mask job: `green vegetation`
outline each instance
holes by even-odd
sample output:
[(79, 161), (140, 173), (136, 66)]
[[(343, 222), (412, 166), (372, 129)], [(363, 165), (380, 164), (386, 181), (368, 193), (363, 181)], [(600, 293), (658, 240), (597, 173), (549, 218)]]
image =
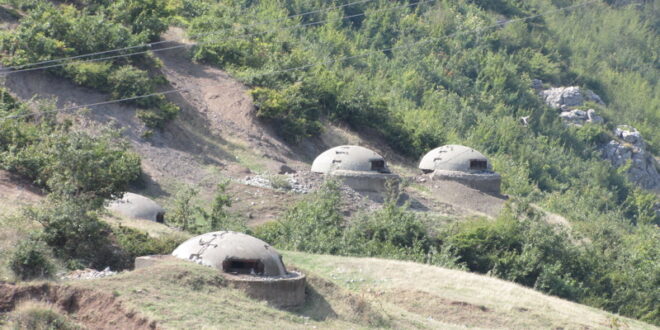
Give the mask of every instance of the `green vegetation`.
[[(163, 20), (167, 13), (164, 7), (165, 3), (159, 0), (144, 0), (140, 1), (115, 1), (109, 4), (101, 0), (81, 10), (69, 4), (55, 5), (50, 2), (42, 1), (35, 2), (34, 6), (27, 6), (21, 1), (14, 1), (16, 5), (29, 10), (16, 30), (0, 32), (0, 51), (3, 65), (28, 69), (32, 68), (31, 63), (47, 62), (36, 67), (46, 66), (48, 71), (59, 76), (67, 77), (77, 84), (94, 88), (111, 94), (114, 99), (127, 98), (155, 93), (155, 89), (164, 80), (155, 73), (160, 63), (147, 54), (103, 60), (96, 60), (102, 57), (113, 56), (140, 51), (145, 47), (136, 47), (124, 51), (101, 54), (65, 62), (52, 60), (121, 48), (133, 47), (157, 39), (158, 35), (166, 29), (167, 25)], [(148, 127), (157, 128), (175, 117), (179, 109), (161, 95), (128, 101), (140, 107), (139, 116)]]
[(226, 181), (217, 185), (215, 194), (210, 208), (205, 208), (200, 206), (201, 203), (198, 198), (199, 190), (189, 186), (179, 190), (173, 202), (173, 208), (168, 211), (168, 216), (166, 220), (168, 224), (188, 232), (200, 234), (213, 231), (230, 230), (242, 232), (249, 232), (249, 229), (243, 219), (229, 213), (227, 208), (231, 206), (231, 197), (225, 192), (230, 181)]
[[(7, 0), (14, 7), (27, 13), (15, 31), (0, 33), (3, 65), (18, 65), (139, 44), (157, 39), (169, 23), (183, 26), (198, 43), (191, 54), (195, 60), (224, 68), (249, 86), (257, 108), (257, 117), (273, 126), (291, 144), (321, 134), (324, 122), (336, 122), (374, 134), (410, 159), (444, 143), (465, 144), (487, 153), (503, 179), (503, 192), (513, 197), (508, 207), (495, 221), (478, 219), (436, 228), (433, 221), (388, 201), (382, 209), (346, 220), (339, 210), (339, 193), (332, 183), (288, 211), (279, 221), (256, 228), (257, 235), (281, 248), (317, 253), (402, 259), (486, 273), (563, 297), (659, 325), (660, 223), (657, 195), (632, 186), (622, 173), (603, 161), (599, 150), (616, 124), (629, 124), (639, 129), (655, 154), (660, 148), (660, 97), (657, 66), (658, 16), (652, 1), (621, 5), (618, 1), (603, 1), (530, 19), (518, 19), (582, 2), (537, 0), (441, 0), (415, 3), (378, 0), (293, 18), (285, 17), (329, 6), (321, 0), (259, 1), (164, 0), (108, 1), (84, 0), (76, 6), (35, 0)], [(171, 248), (174, 240), (157, 240), (125, 228), (114, 230), (97, 220), (101, 200), (119, 195), (139, 174), (139, 158), (131, 153), (113, 131), (97, 137), (71, 131), (70, 124), (46, 117), (0, 121), (0, 165), (33, 180), (52, 194), (48, 204), (28, 211), (28, 216), (43, 225), (43, 231), (34, 238), (50, 246), (57, 257), (70, 261), (69, 266), (122, 264), (124, 257)], [(122, 99), (152, 93), (163, 83), (155, 72), (159, 64), (152, 56), (144, 55), (103, 61), (75, 62), (48, 71)], [(578, 85), (596, 91), (608, 106), (593, 105), (608, 123), (577, 128), (563, 126), (555, 111), (544, 105), (530, 85), (536, 77), (551, 85)], [(226, 229), (246, 230), (244, 223), (227, 212), (231, 200), (220, 185), (211, 209), (200, 208), (195, 188), (182, 189), (168, 215), (170, 223), (192, 233)], [(177, 113), (176, 107), (159, 96), (132, 101), (142, 109), (137, 115), (150, 127), (159, 127)], [(46, 252), (22, 246), (15, 254), (17, 276), (33, 277), (19, 265), (44, 265), (38, 273), (47, 273)], [(571, 219), (571, 228), (558, 228), (544, 223), (531, 202)], [(20, 115), (31, 111), (0, 90), (0, 115)], [(530, 115), (530, 125), (522, 126), (517, 119)], [(124, 254), (112, 252), (117, 245)]]
[(54, 306), (44, 303), (27, 302), (18, 307), (16, 312), (11, 313), (8, 318), (10, 322), (6, 325), (11, 329), (24, 329), (47, 330), (55, 329), (62, 330), (76, 330), (83, 329)]
[[(119, 137), (119, 132), (108, 130), (95, 137), (83, 132), (72, 131), (70, 121), (58, 121), (51, 113), (37, 119), (25, 118), (0, 121), (0, 167), (17, 173), (31, 180), (36, 184), (59, 196), (68, 196), (93, 202), (99, 206), (105, 198), (115, 198), (125, 191), (130, 183), (138, 178), (141, 172), (139, 156), (129, 151), (127, 143)], [(3, 96), (3, 102), (0, 106), (2, 116), (27, 112), (23, 105), (17, 104), (5, 91), (0, 91)], [(40, 110), (45, 112), (52, 111), (52, 106), (44, 105)]]
[(357, 216), (348, 221), (344, 219), (339, 208), (339, 191), (335, 183), (330, 182), (314, 195), (296, 205), (277, 222), (264, 224), (256, 229), (256, 235), (282, 249), (324, 254), (378, 257), (413, 261), (489, 274), (528, 286), (547, 293), (635, 317), (653, 323), (660, 321), (656, 306), (658, 277), (658, 266), (654, 261), (660, 257), (659, 234), (655, 227), (645, 226), (629, 229), (624, 224), (603, 220), (583, 229), (594, 231), (588, 236), (591, 242), (577, 241), (566, 228), (554, 226), (546, 223), (538, 212), (523, 201), (511, 202), (495, 221), (487, 219), (475, 219), (438, 228), (421, 216), (397, 205), (393, 197), (379, 210)]
[(14, 251), (9, 261), (10, 270), (21, 280), (28, 280), (36, 278), (47, 278), (52, 276), (55, 268), (47, 256), (46, 249), (38, 241), (32, 240), (20, 242)]
[[(131, 183), (138, 179), (141, 173), (139, 156), (128, 151), (128, 145), (116, 131), (106, 131), (94, 136), (71, 129), (71, 122), (59, 121), (51, 114), (35, 119), (28, 117), (0, 122), (0, 167), (19, 174), (45, 189), (49, 194), (46, 203), (24, 209), (23, 216), (41, 225), (40, 229), (33, 232), (28, 240), (19, 244), (11, 258), (10, 267), (18, 278), (25, 279), (52, 275), (54, 269), (47, 257), (48, 252), (42, 245), (49, 246), (54, 256), (62, 261), (68, 269), (85, 267), (122, 269), (132, 267), (133, 259), (139, 254), (169, 253), (180, 240), (172, 237), (153, 238), (148, 235), (133, 232), (125, 228), (112, 229), (109, 225), (99, 220), (101, 210), (105, 200), (121, 197)], [(27, 109), (0, 89), (2, 116), (27, 113)], [(52, 109), (46, 105), (39, 109), (47, 112)]]

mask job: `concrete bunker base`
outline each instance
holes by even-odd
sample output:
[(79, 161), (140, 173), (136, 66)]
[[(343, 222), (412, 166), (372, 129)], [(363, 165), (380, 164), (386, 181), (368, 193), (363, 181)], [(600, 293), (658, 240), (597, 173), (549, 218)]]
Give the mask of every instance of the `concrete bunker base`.
[(497, 173), (493, 172), (481, 173), (468, 173), (455, 171), (439, 170), (435, 170), (431, 175), (431, 180), (444, 181), (454, 181), (475, 189), (492, 194), (500, 194), (501, 176)]
[(301, 305), (305, 302), (306, 275), (298, 272), (292, 271), (285, 276), (271, 277), (267, 277), (244, 275), (223, 274), (231, 286), (245, 292), (249, 297), (261, 300), (265, 300), (270, 304), (277, 307), (293, 307)]
[[(287, 274), (282, 276), (257, 276), (232, 274), (221, 272), (220, 273), (227, 281), (230, 286), (245, 292), (250, 298), (261, 300), (265, 300), (270, 304), (277, 307), (294, 307), (304, 304), (305, 298), (306, 276), (299, 272), (291, 271)], [(171, 255), (149, 255), (135, 258), (135, 269), (148, 268), (160, 262), (171, 260), (181, 260)]]
[(385, 192), (387, 189), (387, 181), (393, 181), (397, 182), (400, 181), (400, 177), (396, 174), (384, 173), (376, 173), (342, 170), (335, 170), (329, 173), (330, 177), (335, 177), (341, 180), (346, 185), (357, 191), (378, 192)]

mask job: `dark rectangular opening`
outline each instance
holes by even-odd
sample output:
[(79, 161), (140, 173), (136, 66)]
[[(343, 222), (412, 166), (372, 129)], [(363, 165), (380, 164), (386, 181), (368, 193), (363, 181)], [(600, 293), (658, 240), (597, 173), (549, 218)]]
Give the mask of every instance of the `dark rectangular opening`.
[(386, 172), (385, 164), (384, 160), (372, 160), (370, 161), (371, 165), (371, 170), (374, 171), (382, 172)]
[(226, 259), (223, 263), (223, 271), (227, 273), (241, 274), (245, 274), (262, 275), (264, 272), (264, 267), (263, 263), (259, 260), (243, 259)]
[(485, 160), (470, 160), (470, 169), (473, 170), (487, 170), (487, 161)]

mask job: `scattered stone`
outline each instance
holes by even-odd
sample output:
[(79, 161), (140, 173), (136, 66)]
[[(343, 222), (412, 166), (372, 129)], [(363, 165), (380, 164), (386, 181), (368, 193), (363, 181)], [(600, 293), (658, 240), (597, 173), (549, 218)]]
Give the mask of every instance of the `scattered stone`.
[(538, 79), (533, 79), (532, 82), (532, 88), (536, 90), (542, 90), (543, 88), (543, 84), (542, 80)]
[(82, 280), (97, 279), (115, 275), (118, 273), (116, 271), (112, 271), (108, 266), (104, 270), (100, 271), (92, 269), (75, 270), (66, 274), (60, 276), (61, 279), (70, 280)]

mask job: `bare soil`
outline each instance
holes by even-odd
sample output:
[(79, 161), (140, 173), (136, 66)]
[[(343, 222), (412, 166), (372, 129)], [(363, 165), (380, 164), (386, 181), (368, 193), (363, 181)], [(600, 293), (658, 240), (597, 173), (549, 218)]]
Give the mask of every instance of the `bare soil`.
[(18, 304), (27, 300), (41, 301), (55, 305), (77, 322), (91, 329), (159, 329), (156, 323), (123, 306), (122, 302), (113, 296), (108, 294), (99, 292), (89, 289), (84, 289), (46, 283), (42, 284), (20, 285), (14, 285), (6, 283), (0, 283), (0, 313), (6, 313), (12, 311)]
[(30, 181), (4, 170), (0, 170), (0, 204), (6, 203), (15, 205), (25, 205), (33, 203), (43, 198), (44, 196), (43, 192), (38, 188), (33, 185)]

